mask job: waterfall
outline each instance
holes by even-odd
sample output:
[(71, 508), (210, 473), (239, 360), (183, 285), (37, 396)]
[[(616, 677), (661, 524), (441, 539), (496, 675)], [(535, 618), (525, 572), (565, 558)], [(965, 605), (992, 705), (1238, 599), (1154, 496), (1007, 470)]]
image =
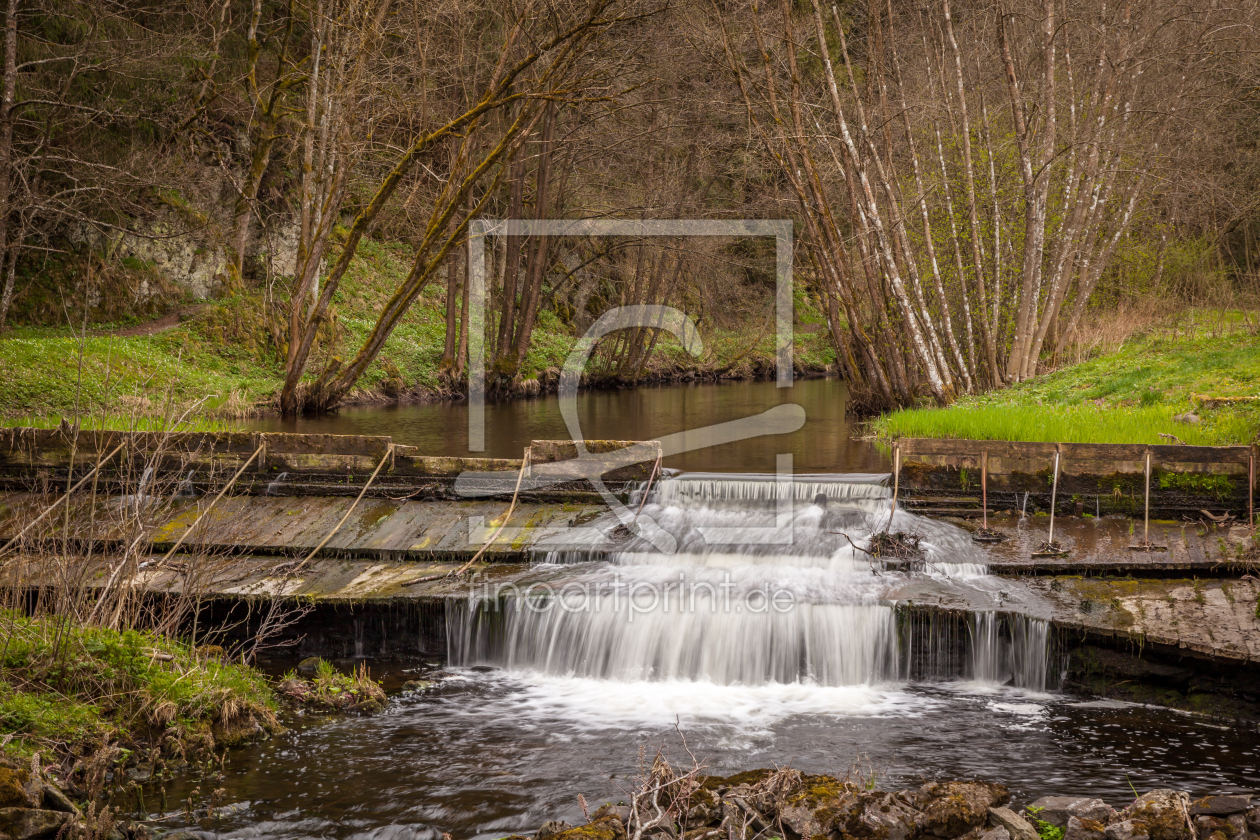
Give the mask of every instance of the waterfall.
[(610, 515), (592, 525), (583, 541), (538, 544), (534, 562), (569, 568), (545, 572), (523, 590), (511, 583), (451, 602), (447, 615), (448, 659), (455, 666), (492, 665), (523, 676), (600, 681), (612, 686), (639, 682), (702, 683), (713, 686), (801, 685), (835, 687), (967, 679), (973, 683), (1045, 690), (1049, 633), (1047, 622), (1001, 613), (938, 612), (896, 603), (894, 593), (918, 580), (937, 587), (983, 587), (989, 579), (983, 553), (962, 529), (900, 510), (892, 511), (892, 528), (920, 536), (925, 556), (912, 562), (882, 561), (868, 554), (872, 534), (889, 526), (891, 492), (883, 475), (798, 476), (686, 474), (664, 477), (654, 488), (640, 514), (672, 537), (677, 549), (668, 554), (640, 535), (609, 536), (620, 522)]
[(1026, 616), (977, 611), (972, 617), (971, 652), (971, 678), (976, 682), (997, 685), (1008, 685), (1040, 692), (1046, 691), (1049, 666), (1049, 621)]
[(674, 504), (694, 505), (698, 503), (749, 503), (767, 505), (788, 495), (798, 502), (812, 502), (821, 494), (829, 500), (890, 499), (893, 494), (887, 484), (891, 476), (884, 474), (856, 474), (779, 476), (754, 474), (742, 475), (692, 473), (663, 479), (657, 486), (654, 500), (663, 506)]
[(278, 491), (282, 484), (288, 476), (288, 472), (281, 472), (275, 479), (268, 484), (265, 491), (265, 495), (275, 495)]
[(576, 605), (555, 599), (542, 604), (521, 599), (460, 605), (450, 612), (451, 663), (459, 666), (490, 662), (512, 670), (620, 681), (704, 680), (721, 686), (808, 682), (829, 687), (895, 680), (900, 670), (896, 618), (892, 608), (878, 605), (830, 604), (800, 604), (785, 613), (769, 607), (760, 612), (740, 611), (723, 604), (719, 593), (701, 596), (697, 605), (630, 612), (628, 599), (603, 592)]
[(196, 471), (189, 471), (186, 477), (180, 482), (175, 495), (182, 498), (192, 498), (198, 495), (195, 489), (192, 485), (192, 478)]

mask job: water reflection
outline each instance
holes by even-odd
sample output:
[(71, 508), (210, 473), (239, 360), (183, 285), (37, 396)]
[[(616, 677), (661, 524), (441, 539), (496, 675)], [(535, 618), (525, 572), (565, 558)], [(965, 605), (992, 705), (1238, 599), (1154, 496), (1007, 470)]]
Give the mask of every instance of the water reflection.
[[(716, 472), (774, 472), (776, 453), (792, 453), (795, 472), (887, 472), (890, 462), (871, 442), (850, 439), (851, 429), (845, 414), (848, 392), (844, 382), (836, 379), (811, 379), (780, 390), (773, 382), (743, 382), (646, 387), (619, 391), (584, 391), (577, 400), (582, 434), (589, 439), (646, 440), (754, 415), (781, 404), (799, 403), (806, 412), (806, 423), (798, 432), (750, 439), (671, 457), (664, 464), (677, 469)], [(486, 407), (486, 452), (476, 453), (468, 451), (468, 406), (464, 401), (377, 407), (349, 407), (324, 416), (287, 420), (272, 417), (247, 421), (247, 427), (258, 430), (391, 436), (396, 443), (419, 446), (424, 454), (518, 458), (531, 440), (571, 438), (562, 420), (555, 395), (538, 398), (492, 403)]]

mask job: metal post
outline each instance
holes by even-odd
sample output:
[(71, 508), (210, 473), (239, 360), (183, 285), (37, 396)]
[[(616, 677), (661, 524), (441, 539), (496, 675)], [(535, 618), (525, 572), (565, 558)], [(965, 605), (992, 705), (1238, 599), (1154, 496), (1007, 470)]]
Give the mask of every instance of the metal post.
[(987, 451), (982, 452), (982, 503), (983, 529), (988, 531), (987, 520)]
[(1144, 523), (1144, 533), (1143, 546), (1150, 546), (1149, 535), (1149, 503), (1150, 487), (1151, 465), (1151, 453), (1149, 448), (1146, 453), (1145, 466), (1145, 500)]
[(1051, 505), (1048, 544), (1054, 544), (1053, 534), (1055, 511), (1057, 500), (1057, 483), (1059, 472), (1059, 465), (1060, 453), (1057, 448), (1055, 454), (1052, 490), (1052, 500)]
[(884, 531), (888, 531), (891, 526), (894, 514), (896, 509), (899, 490), (900, 452), (900, 448), (899, 443), (894, 445), (894, 493), (888, 522)]

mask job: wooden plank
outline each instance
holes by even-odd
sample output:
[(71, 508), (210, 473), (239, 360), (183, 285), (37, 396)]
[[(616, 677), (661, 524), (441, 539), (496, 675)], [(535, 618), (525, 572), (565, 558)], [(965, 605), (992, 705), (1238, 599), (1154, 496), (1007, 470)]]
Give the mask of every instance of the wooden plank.
[(1158, 445), (1152, 447), (1152, 464), (1159, 464), (1175, 462), (1192, 463), (1233, 463), (1247, 464), (1250, 454), (1250, 448), (1245, 446), (1218, 446)]
[(899, 441), (904, 457), (923, 455), (954, 456), (975, 456), (987, 451), (990, 458), (1008, 458), (1038, 460), (1052, 457), (1058, 448), (1064, 461), (1143, 461), (1148, 450), (1152, 453), (1153, 462), (1216, 464), (1220, 463), (1247, 464), (1252, 448), (1245, 446), (1200, 446), (1178, 445), (1050, 443), (1044, 442), (1020, 442), (988, 440), (942, 439), (926, 439), (910, 438)]
[(936, 439), (904, 439), (900, 441), (903, 458), (920, 455), (977, 456), (987, 451), (990, 458), (1018, 458), (1035, 459), (1052, 458), (1057, 444), (1038, 442), (1018, 442), (990, 440)]
[(268, 454), (273, 452), (289, 454), (310, 455), (348, 455), (374, 457), (378, 462), (383, 456), (393, 440), (388, 436), (336, 435), (327, 434), (261, 433), (259, 437), (262, 444), (266, 446)]

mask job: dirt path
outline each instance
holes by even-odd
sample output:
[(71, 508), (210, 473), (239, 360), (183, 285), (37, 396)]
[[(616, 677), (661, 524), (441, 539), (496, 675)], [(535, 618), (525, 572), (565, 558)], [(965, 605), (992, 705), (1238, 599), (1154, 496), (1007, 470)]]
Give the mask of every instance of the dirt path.
[(198, 304), (179, 308), (155, 320), (106, 333), (122, 337), (149, 336), (168, 330), (193, 317), (210, 304)]

